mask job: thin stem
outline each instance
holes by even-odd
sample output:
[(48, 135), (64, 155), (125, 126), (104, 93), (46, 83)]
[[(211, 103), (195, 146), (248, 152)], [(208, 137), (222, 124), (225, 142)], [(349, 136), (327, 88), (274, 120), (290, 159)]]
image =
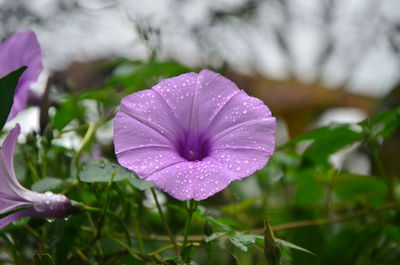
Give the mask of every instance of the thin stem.
[[(312, 220), (308, 220), (300, 221), (295, 222), (272, 226), (272, 231), (280, 231), (293, 229), (305, 227), (325, 225), (341, 222), (356, 218), (370, 214), (388, 210), (400, 207), (400, 203), (393, 203), (373, 209), (365, 209), (354, 212), (350, 214), (341, 216), (334, 218), (324, 218)], [(252, 233), (258, 234), (263, 233), (264, 229), (258, 229), (252, 230)]]
[(140, 250), (142, 254), (145, 253), (144, 246), (141, 233), (138, 222), (137, 217), (136, 215), (134, 219), (133, 218), (133, 223), (135, 232), (135, 236), (136, 235)]
[(389, 193), (389, 198), (391, 201), (394, 197), (393, 185), (393, 181), (391, 177), (387, 175), (386, 175), (378, 150), (375, 140), (372, 140), (369, 144), (370, 149), (371, 151), (372, 159), (378, 171), (379, 176), (383, 178), (386, 182), (388, 187)]
[(144, 259), (139, 256), (135, 249), (134, 249), (130, 247), (122, 241), (110, 235), (108, 235), (109, 238), (116, 243), (122, 247), (128, 250), (129, 254), (133, 257), (139, 260), (144, 261)]
[(30, 170), (32, 174), (32, 176), (34, 180), (34, 182), (36, 182), (40, 180), (40, 178), (34, 165), (32, 162), (33, 161), (29, 161), (28, 163), (28, 167)]
[[(353, 219), (367, 215), (381, 212), (393, 209), (400, 208), (400, 203), (392, 203), (373, 209), (363, 209), (352, 213), (347, 215), (339, 216), (335, 218), (324, 218), (312, 220), (307, 220), (299, 221), (277, 225), (271, 227), (274, 232), (294, 229), (306, 227), (316, 226), (327, 225), (335, 223), (347, 221)], [(157, 235), (153, 235), (147, 238), (143, 238), (143, 240), (154, 241), (169, 241), (169, 238), (167, 236)], [(205, 240), (206, 236), (202, 235), (192, 235), (188, 237), (188, 241), (201, 241)], [(264, 234), (264, 228), (259, 228), (251, 231), (254, 234)], [(179, 241), (184, 239), (181, 237), (177, 237)]]
[(42, 148), (41, 160), (42, 164), (41, 162), (41, 172), (42, 178), (48, 177), (47, 176), (47, 157), (46, 152), (47, 154), (47, 148), (45, 147)]
[(25, 224), (25, 228), (30, 232), (38, 239), (42, 242), (43, 240), (40, 234), (33, 229), (27, 224)]
[[(170, 249), (174, 248), (174, 245), (170, 244), (171, 245), (167, 245), (156, 250), (148, 254), (151, 256), (157, 255)], [(202, 246), (201, 245), (201, 244), (197, 242), (193, 242), (189, 244), (196, 247)], [(182, 244), (181, 243), (177, 243), (178, 246), (182, 246)]]
[(188, 238), (190, 227), (191, 222), (193, 214), (197, 207), (197, 202), (193, 200), (192, 199), (189, 203), (186, 208), (188, 212), (188, 215), (185, 223), (184, 234), (183, 244), (181, 250), (181, 255), (183, 254), (183, 250), (184, 251), (188, 241)]
[(97, 123), (92, 123), (91, 125), (90, 123), (88, 130), (87, 130), (85, 135), (75, 157), (75, 165), (78, 170), (79, 168), (79, 161), (84, 148), (88, 145), (95, 132), (98, 125)]
[(56, 138), (62, 137), (60, 136), (63, 135), (63, 134), (75, 131), (80, 131), (78, 130), (86, 129), (88, 126), (88, 124), (83, 124), (85, 125), (82, 125), (72, 128), (60, 131), (55, 137)]
[(154, 188), (151, 188), (151, 191), (155, 201), (157, 208), (158, 212), (166, 230), (168, 234), (170, 240), (174, 247), (176, 254), (180, 253), (179, 252), (179, 248), (172, 233), (165, 217), (162, 210), (161, 205), (160, 205)]

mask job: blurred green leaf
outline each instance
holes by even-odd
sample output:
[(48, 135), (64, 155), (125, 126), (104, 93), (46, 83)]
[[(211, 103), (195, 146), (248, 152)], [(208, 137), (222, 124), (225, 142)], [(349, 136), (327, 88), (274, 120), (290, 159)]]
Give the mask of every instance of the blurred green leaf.
[(153, 182), (142, 180), (135, 176), (136, 175), (130, 174), (128, 177), (128, 181), (136, 188), (142, 191), (149, 189), (153, 187), (155, 187), (154, 186)]
[(296, 194), (296, 203), (300, 206), (307, 206), (312, 204), (316, 204), (320, 202), (324, 195), (324, 187), (318, 182), (314, 176), (312, 170), (307, 170), (300, 173), (294, 180), (296, 184), (297, 189)]
[(24, 66), (8, 74), (0, 79), (0, 131), (2, 130), (6, 122), (14, 102), (14, 98), (15, 90), (17, 86), (19, 79), (23, 73), (28, 67)]
[(354, 131), (350, 125), (339, 125), (335, 124), (330, 126), (317, 129), (291, 140), (282, 146), (282, 148), (289, 147), (301, 142), (306, 141), (312, 141), (312, 142), (305, 151), (303, 155), (303, 160), (323, 165), (323, 166), (328, 167), (328, 159), (330, 155), (349, 145), (363, 139), (363, 133)]
[(380, 136), (384, 138), (388, 138), (389, 137), (396, 131), (399, 126), (400, 128), (400, 108), (395, 109), (384, 112), (376, 114), (376, 115), (369, 119), (360, 123), (363, 126), (370, 126), (372, 130), (373, 137), (376, 137)]
[(228, 204), (230, 205), (225, 206), (221, 209), (223, 212), (231, 215), (235, 215), (239, 212), (241, 212), (245, 211), (250, 207), (252, 207), (256, 202), (257, 204), (257, 198), (252, 198), (248, 199), (238, 203)]
[(122, 167), (103, 158), (97, 159), (92, 158), (82, 163), (81, 169), (79, 173), (79, 177), (82, 182), (86, 182), (90, 183), (95, 182), (109, 182), (113, 173), (115, 172), (115, 177), (114, 175), (113, 181), (120, 181), (129, 178), (133, 173)]
[(326, 139), (330, 139), (333, 137), (339, 138), (339, 137), (344, 135), (345, 137), (347, 134), (354, 135), (360, 137), (362, 133), (358, 133), (351, 129), (350, 125), (344, 124), (334, 124), (332, 125), (316, 129), (303, 135), (289, 141), (281, 146), (283, 148), (292, 146), (300, 142), (305, 141), (313, 140), (314, 141), (325, 141)]
[(162, 62), (152, 61), (145, 63), (138, 61), (131, 61), (123, 60), (115, 70), (112, 76), (108, 81), (108, 85), (121, 85), (126, 88), (131, 92), (149, 88), (160, 80), (160, 79), (174, 76), (192, 71), (194, 70), (176, 62), (170, 61), (166, 61)]
[(83, 117), (84, 109), (79, 103), (80, 102), (76, 99), (69, 99), (60, 104), (55, 115), (53, 119), (53, 127), (56, 129), (60, 131), (66, 126), (73, 120), (78, 118)]
[(400, 227), (392, 225), (386, 225), (384, 229), (385, 234), (388, 239), (394, 242), (399, 245), (400, 245)]
[(360, 177), (350, 178), (346, 181), (342, 179), (339, 183), (335, 185), (333, 191), (345, 201), (355, 202), (359, 201), (364, 202), (372, 202), (375, 204), (379, 204), (383, 202), (386, 195), (388, 191), (386, 182), (384, 180), (374, 177), (369, 176), (365, 176), (361, 178)]
[(40, 192), (50, 191), (58, 188), (63, 185), (63, 181), (60, 179), (49, 177), (41, 179), (40, 180), (32, 185), (31, 188), (33, 191)]

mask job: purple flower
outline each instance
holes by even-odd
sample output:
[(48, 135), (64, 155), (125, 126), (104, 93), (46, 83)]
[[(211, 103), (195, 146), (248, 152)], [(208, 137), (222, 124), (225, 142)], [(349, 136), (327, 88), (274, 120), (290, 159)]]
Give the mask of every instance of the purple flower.
[(162, 81), (151, 89), (132, 94), (124, 98), (114, 120), (114, 137), (115, 151), (120, 164), (136, 173), (140, 178), (154, 182), (157, 187), (179, 200), (203, 200), (225, 188), (231, 181), (242, 179), (263, 168), (274, 151), (276, 122), (270, 111), (261, 100), (249, 96), (232, 82), (220, 75), (208, 70), (204, 70), (199, 73), (188, 73)]
[(64, 195), (58, 194), (53, 194), (52, 192), (38, 193), (29, 190), (20, 185), (15, 175), (13, 165), (13, 155), (18, 136), (20, 132), (20, 126), (17, 124), (15, 128), (10, 131), (4, 142), (0, 151), (0, 214), (4, 214), (11, 211), (23, 209), (0, 219), (0, 229), (12, 222), (22, 217), (31, 216), (47, 218), (63, 218), (69, 215), (71, 207), (71, 203)]
[(9, 39), (0, 44), (0, 78), (17, 69), (23, 66), (27, 66), (28, 67), (20, 78), (15, 91), (14, 103), (8, 118), (10, 120), (26, 107), (30, 87), (37, 79), (42, 70), (42, 53), (38, 42), (34, 33), (30, 31), (24, 31), (16, 34)]

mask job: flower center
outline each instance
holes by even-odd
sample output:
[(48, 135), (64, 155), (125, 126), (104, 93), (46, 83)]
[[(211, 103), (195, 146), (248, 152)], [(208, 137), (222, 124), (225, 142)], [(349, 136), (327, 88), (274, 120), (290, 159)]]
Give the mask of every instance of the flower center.
[(191, 139), (188, 137), (185, 142), (186, 143), (181, 143), (179, 150), (179, 155), (185, 159), (189, 161), (200, 161), (209, 155), (210, 149), (209, 142), (208, 140), (196, 139)]

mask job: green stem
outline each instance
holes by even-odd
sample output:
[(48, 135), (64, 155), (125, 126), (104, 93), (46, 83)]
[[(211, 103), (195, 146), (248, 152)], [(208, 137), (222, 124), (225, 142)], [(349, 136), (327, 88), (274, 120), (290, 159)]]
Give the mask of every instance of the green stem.
[(214, 259), (214, 257), (212, 249), (212, 242), (207, 242), (206, 245), (206, 250), (208, 255), (209, 265), (213, 265), (215, 264)]
[(46, 156), (47, 151), (46, 147), (43, 147), (42, 149), (41, 160), (42, 164), (41, 162), (41, 172), (42, 178), (48, 177), (47, 176), (47, 154)]
[(140, 229), (138, 222), (137, 216), (135, 216), (134, 220), (133, 218), (133, 223), (135, 232), (135, 236), (136, 235), (140, 250), (142, 254), (145, 253), (144, 246)]
[(191, 222), (193, 214), (197, 207), (197, 202), (193, 200), (191, 200), (190, 202), (189, 200), (189, 205), (185, 205), (187, 206), (186, 208), (188, 212), (188, 215), (185, 223), (184, 234), (183, 244), (181, 250), (181, 256), (187, 244), (190, 227)]
[(369, 143), (369, 146), (371, 151), (372, 159), (378, 171), (379, 176), (385, 180), (387, 184), (389, 193), (389, 198), (391, 201), (394, 197), (393, 182), (392, 178), (388, 175), (386, 175), (385, 170), (381, 161), (379, 153), (378, 148), (375, 141), (373, 139), (373, 141)]
[(88, 130), (87, 130), (85, 135), (75, 157), (75, 165), (78, 170), (79, 168), (79, 161), (84, 148), (88, 145), (95, 132), (98, 125), (97, 123), (92, 123), (91, 125), (90, 123)]
[(167, 232), (171, 242), (174, 246), (174, 248), (177, 255), (179, 252), (179, 248), (177, 244), (170, 228), (164, 215), (160, 204), (159, 203), (158, 198), (157, 196), (154, 188), (151, 188), (151, 191), (155, 201), (157, 208), (159, 214), (162, 221)]
[(139, 256), (135, 249), (134, 249), (130, 247), (122, 241), (110, 235), (108, 235), (108, 239), (109, 238), (116, 243), (128, 251), (130, 255), (136, 259), (142, 261), (146, 261), (141, 257)]
[(30, 170), (31, 171), (34, 182), (36, 182), (40, 180), (40, 178), (34, 165), (31, 160), (30, 162), (29, 160), (28, 165), (28, 167)]

